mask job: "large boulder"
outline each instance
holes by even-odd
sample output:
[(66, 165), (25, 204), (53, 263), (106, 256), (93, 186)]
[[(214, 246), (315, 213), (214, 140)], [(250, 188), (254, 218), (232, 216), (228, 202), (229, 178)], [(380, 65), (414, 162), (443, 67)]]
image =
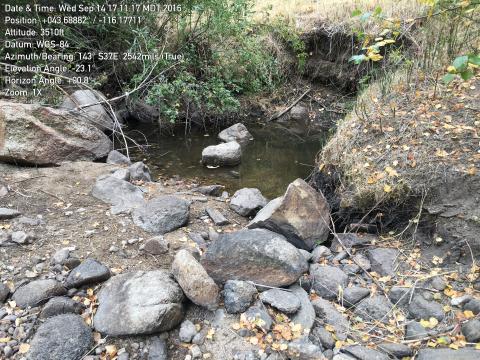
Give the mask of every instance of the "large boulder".
[[(64, 100), (60, 108), (72, 111), (79, 117), (86, 119), (99, 129), (102, 131), (113, 129), (113, 123), (112, 119), (108, 114), (102, 104), (95, 104), (105, 100), (105, 96), (100, 91), (84, 90), (78, 90), (73, 93), (64, 99)], [(90, 106), (82, 107), (86, 105), (92, 105)]]
[(267, 205), (267, 200), (258, 189), (254, 188), (244, 188), (235, 192), (230, 202), (230, 208), (237, 213), (242, 216), (248, 216), (256, 214), (260, 209)]
[(112, 336), (133, 335), (150, 334), (169, 330), (177, 326), (183, 318), (183, 309), (182, 302), (184, 298), (182, 290), (167, 271), (163, 270), (145, 272), (141, 271), (121, 274), (113, 277), (104, 284), (98, 295), (98, 301), (99, 305), (94, 320), (94, 326), (96, 330), (104, 334)]
[(0, 99), (0, 161), (41, 165), (54, 165), (65, 161), (86, 160), (94, 160), (106, 157), (111, 150), (112, 144), (109, 138), (101, 131), (84, 118), (70, 114), (64, 110), (60, 110), (33, 104), (25, 104), (2, 101)]
[(133, 211), (133, 219), (134, 223), (145, 231), (161, 235), (174, 230), (184, 225), (188, 222), (189, 214), (189, 202), (180, 198), (173, 196), (167, 195), (165, 196), (160, 196), (147, 202)]
[(307, 262), (298, 249), (286, 241), (285, 237), (264, 229), (246, 230), (223, 234), (209, 246), (202, 260), (205, 269), (214, 280), (223, 283), (228, 280), (248, 280), (259, 284), (278, 287), (293, 284), (308, 268)]
[(219, 139), (224, 142), (230, 142), (235, 141), (241, 144), (245, 143), (254, 138), (249, 132), (247, 128), (241, 123), (237, 123), (221, 131), (218, 136)]
[(90, 350), (94, 342), (93, 334), (90, 328), (86, 325), (81, 316), (72, 314), (62, 314), (49, 319), (39, 327), (30, 344), (30, 350), (27, 354), (27, 360), (75, 360), (82, 359), (85, 354)]
[(328, 203), (322, 194), (316, 191), (311, 187), (302, 179), (297, 179), (289, 185), (284, 196), (273, 200), (266, 205), (248, 225), (249, 228), (265, 228), (283, 235), (294, 245), (299, 248), (310, 251), (318, 244), (326, 241), (329, 234), (330, 218), (330, 211)]
[(202, 152), (202, 164), (209, 166), (233, 166), (238, 165), (241, 161), (241, 157), (242, 153), (241, 146), (237, 142), (233, 141), (232, 142), (224, 143), (217, 145), (212, 145), (205, 148)]
[(143, 192), (136, 186), (126, 181), (113, 176), (100, 176), (97, 180), (91, 192), (92, 196), (104, 202), (112, 205), (111, 210), (112, 214), (118, 214), (124, 212), (129, 212), (133, 209), (139, 207), (145, 203), (143, 196)]
[(183, 250), (178, 251), (172, 264), (172, 273), (187, 297), (194, 303), (207, 308), (213, 310), (218, 306), (219, 296), (219, 289), (218, 287), (202, 266), (188, 251), (183, 249)]

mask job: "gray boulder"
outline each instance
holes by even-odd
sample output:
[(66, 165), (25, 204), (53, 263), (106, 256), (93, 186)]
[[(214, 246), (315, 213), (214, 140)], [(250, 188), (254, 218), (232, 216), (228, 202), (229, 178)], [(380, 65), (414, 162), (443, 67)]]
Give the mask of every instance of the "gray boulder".
[(207, 166), (234, 166), (240, 164), (241, 160), (242, 153), (241, 146), (237, 142), (233, 141), (232, 142), (224, 143), (217, 145), (212, 145), (205, 148), (202, 152), (202, 163)]
[(283, 235), (294, 245), (299, 248), (310, 251), (318, 244), (326, 241), (329, 234), (330, 218), (330, 211), (328, 203), (322, 194), (317, 192), (302, 179), (297, 179), (289, 185), (284, 196), (270, 201), (257, 215), (248, 225), (249, 228), (265, 228)]
[(472, 360), (478, 360), (479, 351), (472, 348), (463, 348), (458, 350), (448, 349), (430, 349), (420, 349), (417, 354), (416, 360)]
[(224, 303), (226, 311), (231, 314), (244, 312), (248, 309), (253, 301), (257, 292), (256, 287), (249, 283), (249, 282), (237, 280), (228, 280), (225, 284), (223, 289)]
[(21, 214), (20, 212), (14, 209), (4, 208), (0, 208), (0, 220), (12, 219), (13, 218), (20, 216)]
[(46, 279), (44, 280), (35, 280), (20, 287), (13, 294), (12, 298), (18, 306), (22, 308), (38, 306), (48, 301), (51, 297), (64, 295), (67, 291), (65, 287), (57, 281), (52, 279)]
[(67, 297), (53, 297), (46, 303), (42, 310), (40, 314), (40, 318), (47, 318), (55, 316), (62, 314), (66, 314), (70, 313), (75, 314), (80, 314), (83, 308), (81, 304)]
[(392, 313), (393, 305), (385, 296), (378, 295), (371, 297), (367, 298), (358, 303), (354, 312), (356, 316), (358, 316), (366, 321), (377, 320), (388, 324), (389, 317)]
[(27, 360), (77, 360), (82, 358), (91, 348), (94, 342), (92, 331), (84, 322), (81, 316), (72, 314), (62, 314), (49, 319), (39, 327), (30, 344), (30, 350), (27, 354)]
[(300, 301), (296, 295), (291, 292), (279, 289), (270, 289), (260, 294), (260, 300), (264, 303), (268, 304), (282, 312), (289, 314), (297, 312), (301, 305)]
[(126, 273), (114, 276), (104, 284), (98, 295), (98, 301), (99, 305), (94, 320), (94, 326), (97, 331), (112, 336), (135, 335), (150, 334), (169, 330), (177, 326), (183, 318), (183, 308), (182, 304), (184, 297), (182, 290), (167, 271), (163, 270), (145, 272), (141, 271)]
[(107, 267), (95, 260), (90, 258), (88, 258), (71, 271), (66, 280), (66, 286), (70, 288), (77, 288), (84, 285), (95, 284), (109, 279), (111, 275), (110, 271)]
[(111, 210), (112, 214), (118, 214), (124, 212), (129, 212), (133, 209), (139, 207), (145, 203), (143, 196), (143, 192), (137, 187), (125, 181), (112, 176), (100, 176), (97, 180), (92, 190), (92, 196), (104, 202), (112, 205)]
[(340, 289), (345, 289), (348, 284), (348, 277), (343, 271), (336, 267), (330, 266), (323, 266), (319, 264), (312, 264), (310, 267), (310, 275), (312, 278), (313, 283), (313, 287), (316, 293), (323, 298), (327, 299), (332, 300), (336, 299), (339, 293)]
[(107, 136), (88, 121), (80, 117), (69, 114), (68, 112), (34, 104), (26, 104), (0, 101), (0, 116), (3, 120), (4, 128), (3, 141), (0, 145), (0, 161), (42, 165), (55, 165), (65, 161), (88, 160), (94, 160), (106, 157), (111, 149), (112, 143)]
[(248, 216), (256, 214), (257, 212), (267, 204), (267, 200), (261, 193), (259, 189), (253, 188), (244, 188), (235, 192), (235, 193), (231, 199), (229, 207), (238, 214), (242, 216)]
[(142, 162), (136, 162), (128, 167), (128, 168), (130, 175), (130, 180), (135, 181), (140, 181), (151, 182), (152, 180), (150, 171), (147, 165), (146, 165)]
[(171, 267), (173, 276), (179, 284), (187, 297), (194, 303), (212, 310), (216, 309), (218, 307), (219, 295), (219, 289), (211, 277), (207, 273), (200, 263), (186, 250), (181, 250), (177, 252)]
[(334, 327), (336, 337), (340, 340), (346, 340), (349, 329), (349, 323), (347, 319), (337, 310), (333, 304), (326, 300), (321, 298), (318, 298), (311, 302), (317, 316), (324, 324), (328, 324)]
[(77, 90), (69, 96), (65, 98), (61, 106), (62, 109), (70, 110), (79, 117), (87, 120), (102, 131), (113, 129), (113, 121), (108, 114), (102, 104), (98, 104), (82, 108), (80, 106), (93, 104), (105, 100), (105, 96), (100, 91), (84, 90)]
[(243, 144), (253, 139), (252, 135), (251, 135), (246, 127), (241, 123), (237, 123), (221, 131), (218, 136), (219, 140), (227, 143), (230, 142), (235, 141), (241, 144)]
[(175, 196), (165, 195), (150, 200), (134, 210), (132, 216), (135, 224), (147, 232), (158, 234), (164, 234), (174, 230), (184, 225), (188, 222), (189, 214), (189, 202)]
[(395, 263), (399, 254), (398, 250), (389, 248), (377, 248), (368, 250), (367, 255), (369, 260), (371, 264), (371, 270), (377, 273), (382, 276), (395, 276)]
[(116, 150), (111, 150), (108, 155), (106, 161), (108, 164), (123, 165), (131, 165), (131, 162), (129, 158), (120, 152)]
[(431, 301), (427, 300), (420, 295), (415, 295), (412, 300), (408, 307), (409, 315), (418, 320), (423, 319), (428, 319), (431, 317), (433, 317), (440, 321), (446, 316), (443, 310), (443, 306), (439, 303), (435, 301)]
[(259, 284), (278, 287), (289, 285), (295, 282), (308, 269), (308, 265), (302, 254), (281, 235), (262, 229), (244, 230), (223, 234), (209, 246), (202, 260), (202, 264), (211, 277), (216, 281), (223, 283), (228, 280), (249, 280)]

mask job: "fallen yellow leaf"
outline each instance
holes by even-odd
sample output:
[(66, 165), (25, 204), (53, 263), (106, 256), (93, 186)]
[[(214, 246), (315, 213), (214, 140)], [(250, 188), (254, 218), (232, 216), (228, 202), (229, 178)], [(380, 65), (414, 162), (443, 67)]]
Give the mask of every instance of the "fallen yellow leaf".
[(21, 343), (23, 344), (20, 344), (19, 349), (19, 353), (24, 354), (28, 352), (30, 348), (30, 344), (25, 343)]

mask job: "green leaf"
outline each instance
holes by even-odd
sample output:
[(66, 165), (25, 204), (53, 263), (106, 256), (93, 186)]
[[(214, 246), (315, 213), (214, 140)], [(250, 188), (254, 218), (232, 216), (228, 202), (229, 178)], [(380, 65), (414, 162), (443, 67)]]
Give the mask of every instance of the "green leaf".
[(474, 75), (473, 71), (469, 69), (467, 69), (467, 70), (460, 73), (460, 75), (462, 78), (462, 79), (466, 81), (472, 78)]
[(460, 56), (455, 59), (452, 64), (457, 70), (457, 71), (462, 72), (467, 69), (468, 61), (469, 59), (467, 55), (463, 55), (465, 56)]
[(480, 66), (480, 55), (470, 55), (468, 58), (468, 62), (474, 65)]
[(355, 55), (350, 58), (349, 61), (353, 61), (357, 65), (364, 61), (367, 61), (368, 59), (368, 57), (363, 54), (359, 55)]
[(354, 17), (358, 16), (362, 14), (361, 10), (357, 9), (356, 9), (352, 12), (351, 16)]
[(448, 84), (449, 83), (455, 79), (455, 74), (454, 74), (449, 73), (445, 75), (442, 79), (444, 82), (444, 83)]
[(382, 8), (379, 6), (377, 6), (374, 11), (373, 15), (375, 16), (379, 16), (382, 12)]
[(364, 12), (360, 18), (361, 21), (364, 22), (368, 20), (371, 15), (371, 13), (369, 12), (365, 12), (365, 14)]

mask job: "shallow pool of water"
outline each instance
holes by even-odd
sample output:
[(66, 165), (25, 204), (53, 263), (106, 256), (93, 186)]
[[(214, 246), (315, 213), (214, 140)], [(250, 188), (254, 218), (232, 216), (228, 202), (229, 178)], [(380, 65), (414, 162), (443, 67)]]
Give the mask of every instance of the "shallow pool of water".
[(139, 132), (143, 133), (148, 141), (147, 153), (142, 154), (137, 152), (132, 155), (137, 160), (145, 159), (155, 176), (172, 176), (176, 175), (186, 179), (195, 179), (203, 184), (223, 184), (230, 193), (244, 187), (258, 187), (266, 197), (272, 198), (283, 194), (288, 184), (297, 178), (305, 178), (311, 173), (316, 155), (324, 142), (325, 134), (310, 135), (307, 131), (303, 132), (297, 130), (293, 131), (282, 125), (271, 123), (265, 126), (254, 124), (246, 125), (254, 138), (243, 148), (241, 165), (233, 167), (225, 167), (210, 169), (200, 163), (202, 150), (207, 146), (220, 143), (217, 138), (218, 131), (211, 130), (207, 134), (205, 131), (195, 130), (188, 134), (180, 133), (173, 135), (160, 135), (153, 133), (154, 126), (141, 124), (131, 125), (129, 135), (141, 141)]

